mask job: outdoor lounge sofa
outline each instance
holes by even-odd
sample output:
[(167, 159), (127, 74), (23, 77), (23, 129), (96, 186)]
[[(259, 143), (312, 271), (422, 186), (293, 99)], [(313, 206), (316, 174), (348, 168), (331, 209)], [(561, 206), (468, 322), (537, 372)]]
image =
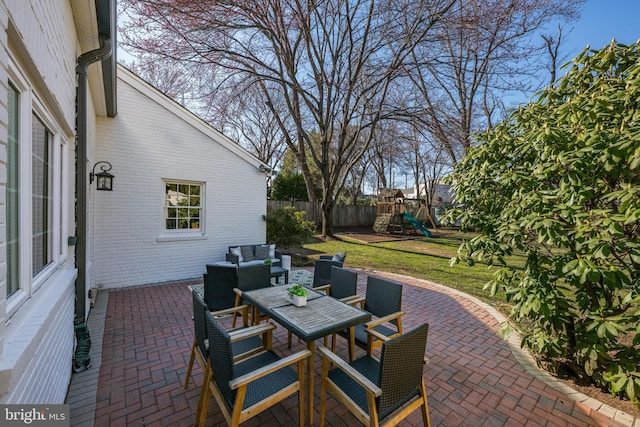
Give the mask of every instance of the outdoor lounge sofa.
[(231, 246), (228, 248), (229, 252), (225, 256), (226, 261), (237, 265), (240, 267), (251, 265), (256, 265), (263, 264), (266, 259), (272, 259), (272, 266), (282, 266), (282, 254), (276, 249), (274, 244), (252, 244), (250, 245), (241, 245)]

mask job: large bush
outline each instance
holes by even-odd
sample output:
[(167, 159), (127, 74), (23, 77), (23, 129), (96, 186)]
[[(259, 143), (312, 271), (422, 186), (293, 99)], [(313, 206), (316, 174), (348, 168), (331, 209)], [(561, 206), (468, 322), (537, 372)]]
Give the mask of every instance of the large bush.
[(302, 244), (312, 237), (315, 232), (316, 228), (314, 223), (305, 219), (305, 211), (296, 211), (294, 207), (290, 206), (286, 206), (267, 216), (267, 241), (274, 243), (279, 247), (288, 247)]
[[(279, 174), (273, 179), (270, 196), (270, 199), (275, 200), (295, 200), (308, 201), (309, 199), (305, 182), (302, 174)], [(321, 195), (316, 188), (316, 196)]]
[(526, 252), (527, 260), (523, 269), (500, 268), (487, 286), (494, 292), (503, 287), (512, 306), (511, 318), (523, 334), (522, 345), (530, 349), (551, 367), (570, 369), (578, 378), (607, 387), (612, 393), (627, 396), (638, 405), (640, 399), (640, 45), (628, 46), (612, 44), (599, 51), (585, 51), (569, 64), (566, 76), (541, 93), (536, 100), (514, 112), (508, 120), (478, 136), (479, 143), (457, 167), (452, 177), (457, 200), (465, 209), (450, 216), (461, 215), (462, 224), (481, 230), (480, 236), (462, 245), (455, 261), (504, 265), (501, 258), (517, 250)]

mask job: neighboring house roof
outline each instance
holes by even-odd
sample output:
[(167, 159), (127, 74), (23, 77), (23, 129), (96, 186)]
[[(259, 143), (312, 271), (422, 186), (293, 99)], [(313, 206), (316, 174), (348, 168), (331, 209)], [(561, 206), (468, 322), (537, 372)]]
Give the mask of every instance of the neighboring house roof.
[(268, 168), (262, 161), (247, 150), (217, 130), (183, 106), (173, 100), (164, 94), (130, 70), (118, 63), (118, 78), (155, 102), (180, 119), (188, 123), (208, 137), (250, 164), (257, 168), (263, 165)]

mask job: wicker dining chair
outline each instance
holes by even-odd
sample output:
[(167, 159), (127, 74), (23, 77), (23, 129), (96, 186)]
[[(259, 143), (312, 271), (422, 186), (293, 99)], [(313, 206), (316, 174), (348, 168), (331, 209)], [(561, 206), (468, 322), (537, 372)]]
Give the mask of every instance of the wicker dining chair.
[(235, 296), (233, 289), (237, 286), (238, 281), (237, 272), (237, 267), (233, 266), (213, 265), (206, 265), (207, 272), (203, 274), (204, 286), (204, 300), (210, 310), (217, 310), (226, 309), (234, 306)]
[[(332, 265), (331, 268), (330, 283), (315, 290), (324, 289), (327, 294), (337, 299), (342, 299), (349, 304), (357, 294), (357, 273), (343, 268)], [(292, 344), (292, 335), (291, 331), (288, 331), (288, 348), (291, 348)], [(332, 335), (332, 348), (335, 348), (335, 334)], [(328, 345), (328, 337), (325, 337), (324, 345)]]
[(330, 258), (322, 257), (320, 259), (316, 260), (314, 265), (314, 269), (312, 287), (317, 290), (325, 290), (331, 282), (331, 271), (334, 266), (342, 268), (344, 264), (344, 260), (334, 260)]
[(332, 265), (330, 277), (330, 287), (328, 291), (329, 295), (337, 299), (343, 299), (352, 297), (357, 294), (357, 283), (358, 275), (356, 272)]
[[(188, 388), (194, 363), (197, 362), (203, 372), (206, 371), (209, 349), (206, 326), (205, 313), (209, 310), (201, 296), (199, 291), (193, 288), (192, 292), (193, 310), (194, 332), (194, 340), (191, 349), (190, 359), (188, 363), (184, 388)], [(237, 360), (248, 357), (262, 350), (267, 348), (271, 340), (270, 332), (262, 337), (258, 336), (253, 336), (245, 340), (239, 341), (233, 344), (232, 349), (234, 357)], [(237, 313), (243, 318), (241, 329), (248, 327), (248, 306), (244, 306), (236, 307), (230, 309), (213, 312), (213, 316), (223, 316), (228, 314)], [(236, 327), (236, 331), (240, 329)]]
[[(371, 354), (375, 348), (379, 347), (382, 343), (376, 336), (367, 333), (366, 329), (372, 329), (380, 334), (389, 338), (393, 338), (402, 334), (402, 317), (405, 313), (401, 311), (402, 293), (402, 284), (391, 280), (373, 276), (368, 276), (365, 298), (362, 308), (373, 315), (374, 319), (364, 324), (357, 325), (353, 328), (354, 334), (354, 340), (350, 339), (351, 330), (340, 331), (336, 334), (348, 339), (349, 345), (349, 360), (355, 360), (355, 348), (349, 343), (353, 342)], [(353, 303), (358, 302), (354, 299)]]
[[(365, 426), (392, 426), (397, 424), (416, 409), (421, 408), (424, 427), (430, 427), (430, 421), (427, 397), (423, 374), (424, 357), (429, 325), (425, 324), (391, 340), (384, 337), (379, 361), (368, 354), (348, 363), (324, 347), (317, 348), (322, 358), (320, 404), (320, 426), (324, 426), (326, 407), (326, 396), (328, 391), (345, 405)], [(336, 366), (329, 371), (331, 365)]]
[[(233, 343), (244, 338), (241, 334), (235, 335), (228, 332), (207, 312), (207, 330), (210, 347), (208, 372), (205, 382), (206, 387), (202, 397), (203, 404), (196, 416), (197, 423), (203, 427), (205, 423), (212, 393), (228, 424), (234, 427), (294, 394), (298, 393), (299, 425), (304, 426), (304, 364), (311, 354), (309, 350), (303, 350), (282, 358), (270, 350), (261, 353), (237, 363), (233, 361), (232, 348)], [(260, 329), (269, 323), (255, 326)], [(298, 370), (292, 368), (295, 363)]]
[[(242, 293), (248, 291), (271, 287), (270, 266), (263, 264), (239, 267), (237, 273), (238, 278), (237, 285), (233, 290), (235, 294), (235, 307), (246, 303), (242, 298)], [(257, 309), (253, 308), (249, 312), (251, 323), (256, 324), (263, 320), (268, 320), (267, 316), (261, 313)], [(236, 315), (234, 315), (233, 322), (233, 326), (235, 326), (236, 320)]]

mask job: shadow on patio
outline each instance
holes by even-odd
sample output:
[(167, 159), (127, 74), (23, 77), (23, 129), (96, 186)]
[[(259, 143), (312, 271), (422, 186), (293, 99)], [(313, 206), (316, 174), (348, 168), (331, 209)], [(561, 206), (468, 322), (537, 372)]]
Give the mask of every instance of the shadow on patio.
[[(596, 412), (593, 402), (567, 387), (559, 391), (550, 377), (530, 366), (531, 361), (512, 349), (495, 334), (500, 325), (492, 309), (479, 301), (443, 287), (408, 277), (376, 272), (380, 276), (404, 282), (403, 303), (403, 328), (408, 331), (424, 321), (430, 324), (426, 355), (431, 360), (424, 370), (429, 399), (432, 426), (564, 426), (633, 425), (633, 420), (627, 423), (623, 414)], [(101, 292), (98, 297), (105, 305), (106, 313), (101, 361), (93, 359), (94, 365), (100, 363), (94, 419), (90, 417), (91, 407), (83, 411), (92, 419), (80, 420), (74, 400), (81, 398), (69, 391), (73, 425), (120, 426), (192, 426), (203, 376), (196, 364), (193, 377), (186, 391), (183, 387), (193, 336), (191, 296), (187, 286), (198, 281), (181, 282)], [(297, 400), (294, 396), (243, 424), (247, 426), (297, 426)], [(330, 396), (327, 403), (327, 424), (333, 426), (354, 426), (360, 423)], [(292, 350), (286, 349), (287, 331), (279, 326), (274, 334), (273, 349), (284, 354), (304, 348), (304, 343), (295, 341)], [(216, 403), (211, 403), (207, 426), (226, 425)], [(402, 425), (422, 425), (420, 411), (415, 411)], [(367, 272), (359, 271), (359, 294), (364, 296)], [(316, 406), (319, 406), (319, 356), (316, 354)], [(338, 340), (338, 354), (346, 360), (347, 348), (345, 340)], [(320, 416), (316, 410), (314, 417), (316, 424)], [(99, 340), (92, 329), (92, 340)]]

